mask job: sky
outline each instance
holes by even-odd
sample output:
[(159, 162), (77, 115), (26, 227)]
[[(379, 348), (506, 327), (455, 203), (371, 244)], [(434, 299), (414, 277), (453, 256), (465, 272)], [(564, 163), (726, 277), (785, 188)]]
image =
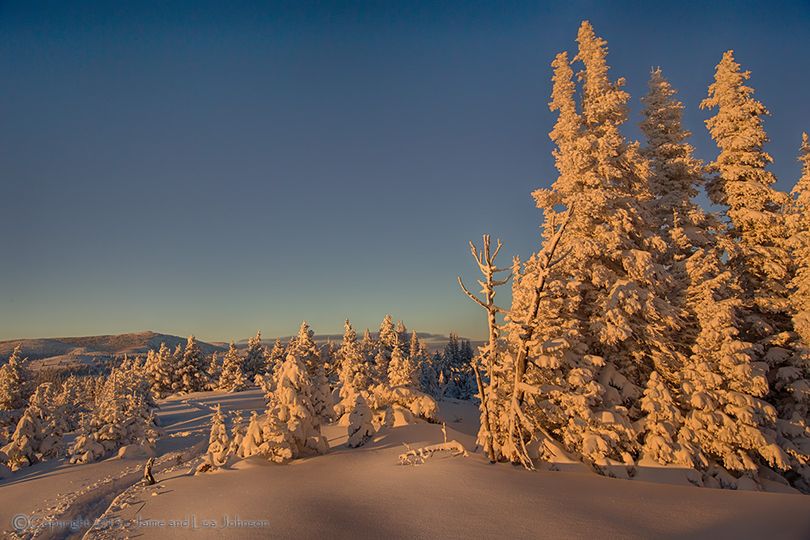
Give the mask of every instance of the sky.
[(340, 333), (346, 316), (360, 329), (377, 326), (387, 312), (419, 331), (481, 337), (486, 333), (484, 313), (458, 291), (456, 275), (474, 283), (475, 271), (466, 243), (486, 232), (504, 241), (503, 263), (538, 250), (541, 217), (529, 194), (556, 179), (548, 136), (555, 118), (548, 109), (552, 58), (562, 49), (574, 53), (579, 22), (587, 18), (608, 42), (612, 78), (625, 77), (633, 100), (626, 135), (638, 139), (639, 103), (651, 68), (659, 66), (679, 91), (698, 156), (709, 161), (717, 154), (703, 124), (710, 113), (697, 109), (724, 50), (734, 49), (737, 61), (752, 72), (751, 84), (772, 114), (766, 123), (779, 189), (789, 189), (798, 177), (797, 153), (802, 130), (810, 130), (810, 55), (810, 2), (255, 2), (0, 2), (0, 339), (118, 333), (148, 330), (218, 340), (241, 339), (260, 330), (266, 338), (294, 333), (303, 318), (319, 333)]

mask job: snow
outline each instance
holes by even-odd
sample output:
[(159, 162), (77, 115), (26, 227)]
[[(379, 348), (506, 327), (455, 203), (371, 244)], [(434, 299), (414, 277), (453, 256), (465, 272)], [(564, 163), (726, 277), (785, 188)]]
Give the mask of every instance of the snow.
[[(141, 478), (146, 457), (131, 449), (124, 460), (114, 456), (104, 461), (80, 465), (70, 465), (63, 459), (39, 463), (21, 470), (0, 482), (0, 531), (10, 532), (11, 519), (17, 514), (35, 515), (42, 519), (68, 521), (74, 519), (92, 521), (106, 510), (112, 499)], [(164, 429), (164, 435), (158, 440), (155, 451), (157, 457), (154, 471), (160, 476), (168, 468), (176, 466), (180, 457), (182, 474), (187, 472), (190, 459), (206, 451), (211, 417), (217, 403), (221, 403), (224, 411), (264, 410), (264, 396), (259, 390), (253, 390), (236, 394), (220, 394), (205, 392), (179, 397), (173, 397), (160, 402), (160, 410), (157, 416)]]
[(652, 465), (639, 467), (635, 480), (629, 481), (601, 477), (582, 467), (565, 467), (564, 459), (551, 470), (526, 471), (506, 464), (490, 465), (475, 446), (479, 412), (472, 402), (441, 400), (439, 416), (446, 422), (447, 441), (456, 441), (471, 453), (466, 457), (449, 452), (436, 452), (421, 465), (399, 466), (399, 456), (409, 450), (445, 442), (441, 424), (422, 423), (384, 428), (361, 448), (347, 448), (347, 428), (333, 423), (322, 428), (332, 450), (326, 455), (294, 460), (288, 465), (276, 465), (259, 456), (237, 462), (229, 468), (194, 477), (193, 470), (207, 449), (211, 417), (219, 403), (227, 416), (238, 410), (244, 416), (265, 410), (263, 391), (256, 389), (235, 393), (203, 392), (161, 401), (158, 417), (165, 433), (157, 442), (154, 472), (158, 484), (147, 487), (139, 485), (146, 455), (81, 465), (67, 465), (62, 461), (36, 464), (0, 482), (0, 521), (6, 529), (13, 516), (23, 513), (86, 524), (102, 516), (100, 523), (113, 526), (91, 530), (86, 538), (117, 538), (127, 534), (144, 538), (184, 538), (200, 532), (182, 524), (170, 528), (168, 521), (195, 518), (198, 529), (208, 519), (220, 526), (224, 516), (256, 521), (257, 527), (215, 528), (210, 536), (250, 538), (285, 537), (322, 537), (327, 530), (330, 537), (439, 537), (500, 536), (526, 539), (543, 533), (563, 538), (591, 535), (632, 537), (673, 536), (713, 537), (718, 536), (801, 538), (810, 534), (810, 499), (799, 495), (697, 488), (689, 485), (675, 469)]

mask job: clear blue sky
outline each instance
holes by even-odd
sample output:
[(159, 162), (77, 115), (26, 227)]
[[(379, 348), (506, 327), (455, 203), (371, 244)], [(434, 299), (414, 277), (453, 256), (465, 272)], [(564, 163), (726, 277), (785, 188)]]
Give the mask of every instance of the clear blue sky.
[(59, 2), (0, 2), (0, 254), (0, 339), (153, 330), (215, 340), (245, 337), (260, 328), (267, 337), (293, 332), (304, 317), (321, 333), (339, 332), (347, 315), (360, 327), (375, 327), (387, 311), (419, 331), (484, 335), (483, 314), (457, 291), (456, 273), (475, 278), (465, 243), (487, 232), (506, 241), (504, 264), (515, 253), (525, 257), (537, 248), (540, 219), (529, 192), (555, 179), (548, 137), (554, 118), (547, 108), (551, 61), (558, 50), (574, 51), (578, 23), (586, 17), (609, 43), (612, 76), (625, 76), (633, 99), (633, 119), (626, 132), (636, 138), (639, 104), (650, 68), (661, 65), (687, 105), (686, 122), (703, 159), (714, 155), (698, 106), (723, 51), (732, 47), (743, 66), (753, 72), (752, 84), (773, 115), (766, 123), (781, 189), (792, 185), (800, 171), (795, 159), (802, 130), (810, 130), (810, 2), (766, 2), (586, 2), (312, 2), (258, 3), (242, 2)]

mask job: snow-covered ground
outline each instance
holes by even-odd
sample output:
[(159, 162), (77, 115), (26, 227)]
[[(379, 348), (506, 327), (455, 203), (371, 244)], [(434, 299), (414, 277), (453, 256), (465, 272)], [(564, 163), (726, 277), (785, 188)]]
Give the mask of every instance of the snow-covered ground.
[[(443, 441), (441, 425), (419, 424), (383, 429), (368, 445), (355, 449), (346, 448), (346, 428), (331, 424), (324, 429), (332, 450), (326, 455), (276, 466), (256, 457), (236, 463), (231, 469), (193, 476), (188, 473), (206, 444), (210, 417), (217, 402), (226, 411), (262, 411), (265, 402), (259, 390), (232, 394), (201, 393), (163, 400), (159, 416), (165, 432), (157, 444), (156, 485), (148, 487), (138, 485), (145, 457), (139, 456), (84, 465), (68, 465), (62, 462), (37, 464), (0, 483), (0, 522), (9, 536), (15, 515), (34, 516), (23, 537), (154, 538), (216, 537), (220, 538), (317, 537), (493, 537), (524, 538), (637, 537), (810, 538), (810, 498), (803, 495), (722, 490), (661, 483), (661, 473), (642, 469), (632, 481), (604, 478), (577, 466), (563, 472), (545, 470), (530, 472), (507, 465), (489, 465), (479, 452), (456, 457), (436, 455), (417, 467), (398, 465), (398, 456), (407, 449)], [(473, 451), (478, 412), (470, 403), (447, 401), (440, 403), (449, 436)], [(97, 519), (97, 525), (87, 532), (88, 525)]]

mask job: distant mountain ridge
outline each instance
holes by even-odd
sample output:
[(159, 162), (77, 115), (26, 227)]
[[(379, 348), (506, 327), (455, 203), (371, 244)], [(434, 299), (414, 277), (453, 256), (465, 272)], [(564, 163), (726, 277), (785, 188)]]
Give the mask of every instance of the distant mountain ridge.
[[(74, 337), (19, 339), (0, 341), (0, 365), (4, 364), (16, 346), (20, 344), (22, 357), (28, 359), (32, 368), (36, 369), (55, 368), (64, 369), (94, 366), (116, 357), (144, 355), (151, 349), (158, 349), (163, 342), (173, 350), (178, 344), (185, 345), (187, 338), (150, 331), (124, 334)], [(448, 342), (448, 337), (440, 334), (417, 332), (418, 336), (426, 345), (430, 351), (440, 350)], [(229, 343), (220, 342), (197, 341), (205, 356), (217, 351), (226, 351)], [(315, 334), (315, 341), (321, 346), (331, 341), (339, 344), (342, 339), (342, 334)], [(244, 349), (247, 345), (247, 338), (236, 342), (237, 348)], [(275, 338), (263, 339), (264, 344), (270, 346), (275, 342)], [(280, 340), (286, 344), (293, 336), (283, 336)], [(472, 341), (473, 346), (481, 345), (483, 341)], [(377, 333), (372, 334), (375, 338)]]

